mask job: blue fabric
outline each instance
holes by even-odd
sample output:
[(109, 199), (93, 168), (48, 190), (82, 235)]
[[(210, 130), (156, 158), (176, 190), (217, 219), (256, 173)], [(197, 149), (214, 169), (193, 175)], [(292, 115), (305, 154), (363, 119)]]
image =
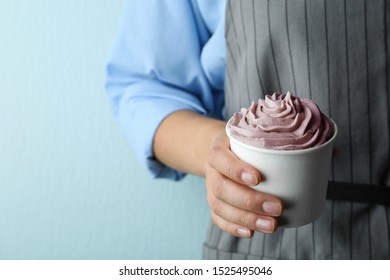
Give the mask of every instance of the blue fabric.
[(153, 177), (160, 177), (180, 180), (185, 174), (165, 166), (154, 158), (152, 147), (154, 135), (159, 125), (165, 117), (178, 110), (191, 110), (204, 115), (221, 118), (224, 105), (225, 60), (224, 24), (225, 6), (225, 1), (195, 0), (191, 1), (175, 0), (132, 0), (126, 2), (123, 15), (113, 49), (106, 67), (106, 92), (111, 102), (114, 113), (136, 155), (140, 161), (150, 172)]

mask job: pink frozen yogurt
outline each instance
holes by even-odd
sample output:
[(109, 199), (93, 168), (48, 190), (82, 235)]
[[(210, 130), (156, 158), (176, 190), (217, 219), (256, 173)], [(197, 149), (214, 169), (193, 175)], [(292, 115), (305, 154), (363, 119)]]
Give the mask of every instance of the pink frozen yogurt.
[(312, 100), (297, 97), (288, 92), (284, 94), (276, 93), (272, 95), (267, 95), (264, 100), (259, 99), (258, 103), (252, 102), (249, 108), (242, 108), (240, 112), (235, 113), (228, 123), (227, 127), (234, 138), (249, 145), (261, 148), (277, 150), (298, 150), (318, 146), (326, 142), (332, 135), (332, 121), (320, 111), (319, 107)]

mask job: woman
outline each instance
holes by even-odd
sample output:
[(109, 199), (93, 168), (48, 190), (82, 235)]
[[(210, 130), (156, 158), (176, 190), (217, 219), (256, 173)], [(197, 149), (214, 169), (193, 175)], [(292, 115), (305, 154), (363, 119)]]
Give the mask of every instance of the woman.
[[(187, 173), (205, 176), (212, 221), (204, 250), (204, 258), (341, 259), (390, 259), (389, 200), (389, 132), (387, 1), (304, 1), (227, 1), (226, 6), (224, 1), (152, 1), (129, 1), (115, 46), (107, 68), (107, 91), (114, 107), (114, 112), (141, 161), (155, 177), (163, 177), (179, 180)], [(288, 90), (301, 97), (311, 98), (338, 123), (339, 135), (336, 145), (338, 155), (333, 159), (331, 181), (349, 184), (331, 183), (335, 194), (330, 195), (323, 215), (313, 223), (299, 228), (278, 229), (278, 217), (283, 213), (283, 203), (279, 198), (249, 189), (261, 181), (261, 172), (237, 159), (229, 149), (229, 143), (224, 131), (225, 119), (254, 100), (277, 91), (284, 92)], [(379, 188), (381, 195), (372, 195)], [(341, 186), (344, 193), (340, 195)]]

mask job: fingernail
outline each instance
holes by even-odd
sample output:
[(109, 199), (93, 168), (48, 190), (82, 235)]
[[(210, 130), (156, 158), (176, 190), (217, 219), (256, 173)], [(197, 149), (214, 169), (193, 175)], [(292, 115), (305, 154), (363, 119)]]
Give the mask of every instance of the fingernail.
[(249, 229), (243, 228), (238, 228), (237, 230), (238, 234), (242, 237), (250, 237), (250, 233)]
[(272, 221), (268, 219), (267, 219), (260, 218), (256, 220), (255, 224), (258, 230), (268, 232), (272, 232), (274, 226)]
[(252, 173), (247, 172), (243, 172), (241, 175), (241, 180), (245, 183), (249, 185), (256, 185), (257, 182), (256, 177), (251, 174)]
[(269, 214), (275, 216), (277, 216), (281, 215), (282, 211), (282, 207), (280, 203), (271, 201), (265, 201), (262, 206), (263, 211)]

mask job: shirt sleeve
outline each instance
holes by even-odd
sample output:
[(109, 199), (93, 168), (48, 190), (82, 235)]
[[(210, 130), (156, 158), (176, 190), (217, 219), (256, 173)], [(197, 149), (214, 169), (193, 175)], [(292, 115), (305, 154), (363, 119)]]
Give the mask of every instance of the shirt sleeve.
[(171, 0), (167, 1), (155, 0), (134, 0), (126, 2), (120, 26), (113, 49), (106, 67), (106, 91), (112, 106), (114, 114), (125, 134), (137, 157), (155, 179), (161, 177), (179, 180), (186, 174), (170, 168), (157, 161), (153, 154), (153, 139), (156, 131), (162, 120), (172, 113), (179, 110), (190, 110), (205, 115), (209, 114), (213, 109), (212, 91), (202, 68), (200, 60), (201, 51), (210, 36), (193, 1)]

